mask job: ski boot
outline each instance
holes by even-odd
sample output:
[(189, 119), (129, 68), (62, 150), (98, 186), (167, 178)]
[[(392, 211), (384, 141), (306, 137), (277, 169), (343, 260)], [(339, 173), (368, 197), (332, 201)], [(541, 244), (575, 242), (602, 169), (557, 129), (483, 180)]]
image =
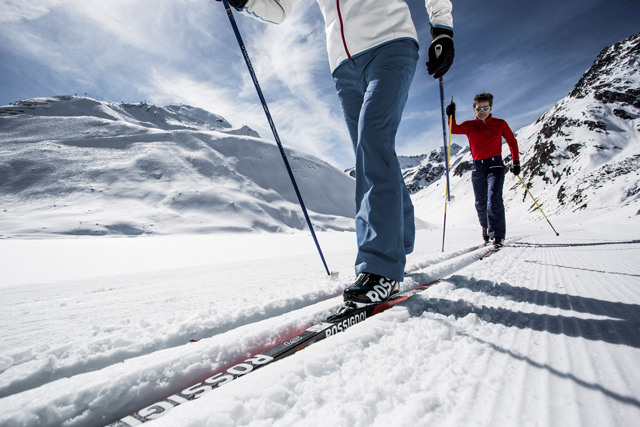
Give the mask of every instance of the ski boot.
[(487, 227), (482, 227), (482, 236), (484, 240), (485, 244), (488, 244), (490, 240), (489, 232)]
[(346, 288), (343, 293), (345, 304), (354, 303), (363, 305), (368, 304), (376, 304), (386, 301), (390, 299), (399, 292), (399, 282), (391, 280), (381, 276), (370, 273), (361, 273), (353, 284)]

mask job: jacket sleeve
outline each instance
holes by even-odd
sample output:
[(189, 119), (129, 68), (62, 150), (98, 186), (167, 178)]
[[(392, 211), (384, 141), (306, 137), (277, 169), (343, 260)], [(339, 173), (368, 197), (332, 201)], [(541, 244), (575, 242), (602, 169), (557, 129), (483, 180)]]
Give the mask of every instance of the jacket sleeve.
[(430, 22), (432, 27), (443, 28), (453, 30), (452, 5), (451, 0), (425, 0), (426, 8), (429, 15)]
[(451, 126), (451, 133), (454, 134), (465, 134), (465, 136), (468, 132), (468, 127), (464, 121), (462, 124), (458, 125), (456, 121), (455, 116), (452, 117)]
[(508, 124), (504, 120), (503, 125), (503, 130), (502, 134), (506, 141), (510, 149), (512, 156), (513, 161), (520, 161), (519, 155), (519, 151), (517, 141), (513, 133)]
[(295, 7), (299, 4), (300, 0), (249, 0), (246, 4), (240, 11), (241, 13), (261, 21), (278, 24), (282, 23), (291, 13)]

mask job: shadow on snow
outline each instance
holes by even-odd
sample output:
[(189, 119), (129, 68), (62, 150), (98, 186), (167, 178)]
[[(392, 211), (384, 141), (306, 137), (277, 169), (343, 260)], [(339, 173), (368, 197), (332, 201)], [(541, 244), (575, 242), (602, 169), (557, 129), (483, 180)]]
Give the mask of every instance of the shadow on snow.
[[(553, 334), (604, 342), (611, 344), (640, 348), (640, 305), (609, 301), (513, 286), (506, 283), (499, 284), (489, 281), (470, 280), (463, 276), (455, 275), (446, 280), (458, 288), (465, 288), (475, 292), (482, 292), (497, 298), (505, 298), (511, 301), (531, 304), (584, 314), (589, 314), (600, 318), (588, 318), (576, 317), (566, 314), (531, 313), (496, 307), (478, 306), (462, 299), (455, 301), (437, 298), (423, 299), (412, 299), (400, 304), (405, 306), (412, 316), (419, 316), (426, 312), (461, 318), (474, 313), (480, 321)], [(560, 371), (547, 364), (534, 361), (527, 357), (476, 337), (471, 338), (538, 368), (545, 369), (556, 376), (570, 379), (584, 387), (599, 391), (621, 402), (640, 408), (640, 400), (611, 391), (599, 384), (587, 382), (570, 373)], [(462, 335), (470, 336), (463, 332), (457, 332)]]

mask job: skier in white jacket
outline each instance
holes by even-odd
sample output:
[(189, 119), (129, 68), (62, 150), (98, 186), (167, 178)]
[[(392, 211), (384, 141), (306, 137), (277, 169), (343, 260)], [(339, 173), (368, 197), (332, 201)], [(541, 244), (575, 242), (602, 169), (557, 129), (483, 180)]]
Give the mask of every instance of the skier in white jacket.
[[(352, 142), (356, 160), (356, 230), (358, 249), (355, 263), (356, 281), (344, 290), (345, 302), (366, 303), (377, 303), (389, 299), (399, 291), (399, 282), (403, 281), (406, 256), (413, 251), (415, 235), (413, 206), (401, 172), (395, 151), (395, 138), (418, 59), (418, 36), (405, 0), (317, 0), (324, 17), (330, 67)], [(428, 73), (438, 78), (447, 72), (454, 59), (452, 8), (451, 0), (425, 0), (433, 38), (429, 47), (427, 67)], [(282, 23), (301, 0), (228, 0), (229, 4), (244, 14), (266, 22)]]

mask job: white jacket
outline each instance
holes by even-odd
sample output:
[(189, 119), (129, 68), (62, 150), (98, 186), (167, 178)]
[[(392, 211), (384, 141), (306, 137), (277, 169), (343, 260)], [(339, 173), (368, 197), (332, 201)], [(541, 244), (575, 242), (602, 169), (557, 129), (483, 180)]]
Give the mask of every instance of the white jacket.
[[(317, 0), (324, 18), (329, 60), (332, 73), (345, 59), (390, 41), (403, 38), (410, 38), (418, 41), (417, 33), (405, 0)], [(249, 0), (241, 12), (260, 20), (273, 23), (280, 23), (284, 21), (301, 0)], [(450, 0), (425, 0), (431, 26), (452, 29), (453, 23), (451, 12), (452, 5)]]

